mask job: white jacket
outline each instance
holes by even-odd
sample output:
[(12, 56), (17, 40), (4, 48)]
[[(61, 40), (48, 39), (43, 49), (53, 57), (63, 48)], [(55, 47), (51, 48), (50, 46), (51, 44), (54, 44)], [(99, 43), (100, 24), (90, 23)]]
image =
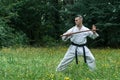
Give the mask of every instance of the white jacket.
[[(87, 41), (87, 37), (89, 37), (93, 39), (97, 38), (99, 35), (96, 33), (91, 32), (93, 31), (89, 31), (80, 33), (74, 34), (70, 35), (72, 36), (66, 37), (68, 36), (63, 36), (62, 39), (64, 41), (68, 41), (66, 40), (70, 39), (70, 41), (80, 45), (81, 44), (85, 44)], [(79, 30), (77, 26), (75, 26), (73, 27), (63, 34), (64, 35), (72, 32), (85, 31), (90, 29), (86, 28), (88, 27), (82, 26), (80, 30)]]

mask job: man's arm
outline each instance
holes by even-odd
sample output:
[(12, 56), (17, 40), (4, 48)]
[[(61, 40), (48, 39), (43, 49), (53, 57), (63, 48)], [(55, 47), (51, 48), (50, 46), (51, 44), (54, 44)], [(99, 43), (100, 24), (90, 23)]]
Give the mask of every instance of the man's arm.
[[(70, 29), (62, 35), (66, 35), (66, 36), (62, 36), (62, 39), (63, 41), (67, 41), (72, 36), (72, 28)], [(66, 34), (67, 34), (67, 35)]]
[(88, 36), (92, 38), (93, 39), (97, 38), (99, 35), (96, 31), (96, 26), (94, 25), (92, 25), (92, 31), (87, 32), (90, 34)]

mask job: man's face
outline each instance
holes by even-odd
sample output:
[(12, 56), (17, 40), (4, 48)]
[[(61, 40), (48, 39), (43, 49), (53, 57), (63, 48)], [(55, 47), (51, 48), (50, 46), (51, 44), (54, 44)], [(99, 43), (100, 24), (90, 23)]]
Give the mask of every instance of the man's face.
[(82, 18), (78, 17), (76, 17), (75, 20), (75, 24), (78, 25), (82, 24)]

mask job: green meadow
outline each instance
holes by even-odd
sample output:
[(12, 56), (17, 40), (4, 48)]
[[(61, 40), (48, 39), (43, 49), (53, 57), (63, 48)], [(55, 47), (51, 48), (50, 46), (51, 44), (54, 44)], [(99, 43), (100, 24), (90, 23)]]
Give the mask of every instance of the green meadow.
[(29, 47), (21, 48), (23, 47), (15, 48), (2, 48), (0, 51), (0, 80), (120, 80), (120, 49), (109, 49), (111, 48), (103, 49), (90, 49), (94, 56), (96, 60), (97, 69), (93, 72), (89, 71), (89, 70), (86, 64), (84, 63), (83, 58), (84, 57), (79, 57), (79, 64), (77, 65), (75, 64), (75, 60), (73, 60), (73, 62), (69, 64), (68, 68), (65, 71), (61, 72), (57, 72), (55, 71), (57, 66), (63, 57), (68, 47), (64, 47), (60, 46), (62, 47), (41, 47), (37, 48), (33, 47)]

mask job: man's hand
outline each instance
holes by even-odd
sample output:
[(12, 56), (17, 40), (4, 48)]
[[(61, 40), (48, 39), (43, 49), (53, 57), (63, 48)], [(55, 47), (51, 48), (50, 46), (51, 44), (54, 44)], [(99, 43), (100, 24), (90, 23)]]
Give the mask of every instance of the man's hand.
[(72, 35), (74, 33), (66, 33), (68, 34), (61, 35), (61, 37), (64, 36), (68, 37)]
[(96, 27), (93, 23), (92, 28), (92, 32), (95, 33), (96, 33)]

